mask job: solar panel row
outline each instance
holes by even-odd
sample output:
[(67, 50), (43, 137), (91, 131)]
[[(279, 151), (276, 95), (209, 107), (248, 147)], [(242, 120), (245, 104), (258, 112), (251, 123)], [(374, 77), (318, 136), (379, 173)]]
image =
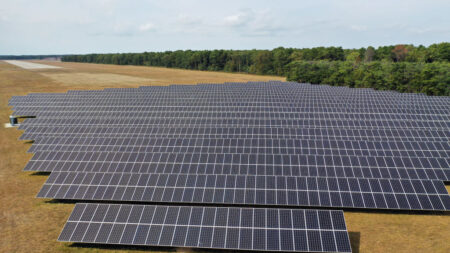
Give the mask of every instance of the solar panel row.
[(26, 166), (24, 171), (40, 171), (44, 172), (63, 171), (98, 172), (168, 173), (205, 174), (238, 174), (261, 175), (308, 176), (383, 178), (432, 179), (448, 180), (450, 175), (449, 170), (445, 169), (446, 159), (432, 158), (384, 157), (329, 155), (291, 155), (287, 153), (283, 155), (261, 154), (240, 154), (206, 153), (215, 151), (204, 148), (195, 153), (153, 153), (99, 152), (76, 152), (38, 151)]
[(231, 138), (227, 139), (217, 138), (165, 138), (159, 137), (149, 138), (147, 137), (135, 138), (77, 137), (72, 138), (62, 137), (48, 137), (44, 139), (38, 137), (27, 152), (46, 151), (100, 151), (143, 152), (179, 152), (185, 149), (189, 154), (204, 147), (209, 149), (214, 148), (215, 153), (250, 153), (251, 149), (257, 149), (258, 153), (281, 154), (279, 153), (314, 155), (322, 154), (325, 155), (338, 155), (342, 154), (353, 156), (398, 156), (421, 157), (450, 157), (450, 148), (449, 143), (445, 142), (391, 141), (381, 141), (377, 142), (371, 141), (313, 140), (290, 138)]
[(364, 130), (360, 129), (336, 128), (293, 128), (233, 127), (207, 127), (177, 126), (168, 126), (164, 127), (156, 126), (127, 127), (123, 126), (79, 126), (75, 127), (69, 126), (29, 126), (20, 139), (27, 140), (39, 138), (40, 135), (45, 136), (58, 136), (75, 137), (79, 136), (98, 137), (139, 137), (146, 136), (150, 137), (157, 136), (162, 137), (187, 138), (191, 136), (201, 138), (262, 138), (292, 138), (313, 139), (358, 140), (381, 141), (391, 140), (408, 141), (447, 141), (450, 137), (450, 132), (442, 130), (431, 130), (391, 129), (368, 129)]
[(352, 123), (344, 121), (322, 121), (318, 120), (310, 121), (306, 119), (302, 120), (292, 120), (288, 119), (284, 120), (244, 119), (237, 119), (223, 118), (219, 119), (197, 118), (187, 118), (176, 117), (172, 118), (132, 119), (121, 119), (116, 121), (108, 119), (103, 120), (99, 119), (94, 119), (82, 120), (84, 119), (69, 120), (61, 124), (59, 122), (63, 120), (54, 120), (53, 125), (47, 121), (43, 125), (36, 121), (30, 121), (31, 119), (21, 125), (20, 129), (23, 130), (30, 126), (82, 126), (86, 125), (97, 126), (125, 126), (129, 125), (140, 126), (151, 126), (155, 127), (162, 126), (213, 126), (233, 127), (237, 126), (246, 127), (261, 127), (259, 126), (276, 127), (290, 126), (301, 127), (321, 126), (334, 127), (353, 127), (356, 129), (388, 129), (400, 127), (407, 129), (423, 129), (444, 130), (449, 127), (439, 122), (419, 121), (410, 124), (400, 120), (397, 124), (386, 121), (361, 121)]
[(266, 251), (327, 252), (351, 252), (350, 244), (342, 211), (309, 210), (293, 209), (248, 208), (168, 206), (117, 205), (108, 204), (77, 204), (74, 209), (58, 240), (74, 242), (161, 246), (191, 247)]
[(366, 179), (307, 177), (257, 176), (211, 175), (159, 174), (107, 173), (53, 172), (40, 191), (37, 197), (63, 199), (116, 201), (193, 203), (263, 205), (356, 208), (421, 210), (450, 210), (450, 198), (441, 180), (408, 180)]

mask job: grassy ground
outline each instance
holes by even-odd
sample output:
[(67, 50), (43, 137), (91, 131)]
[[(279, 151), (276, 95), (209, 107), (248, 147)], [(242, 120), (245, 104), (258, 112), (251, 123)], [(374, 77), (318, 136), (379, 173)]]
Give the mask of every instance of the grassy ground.
[[(48, 176), (22, 172), (23, 168), (32, 154), (25, 153), (31, 144), (17, 140), (22, 133), (14, 128), (6, 128), (0, 127), (0, 252), (136, 252), (147, 250), (173, 251), (174, 249), (113, 247), (95, 247), (66, 243), (60, 243), (56, 240), (73, 207), (73, 204), (65, 204), (34, 198)], [(24, 95), (31, 92), (64, 92), (70, 89), (99, 89), (107, 87), (136, 87), (142, 85), (188, 84), (206, 82), (283, 80), (279, 77), (180, 70), (148, 67), (101, 65), (80, 63), (36, 62), (64, 67), (59, 69), (26, 70), (0, 61), (0, 119), (0, 123), (6, 123), (11, 112), (6, 103), (12, 95)], [(450, 252), (450, 215), (434, 214), (414, 214), (344, 211), (354, 252)], [(188, 251), (183, 248), (176, 251)]]

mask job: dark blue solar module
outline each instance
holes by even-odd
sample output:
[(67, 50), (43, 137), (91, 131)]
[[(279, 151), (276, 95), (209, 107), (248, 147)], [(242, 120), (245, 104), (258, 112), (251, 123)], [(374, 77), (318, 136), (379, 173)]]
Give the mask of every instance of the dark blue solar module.
[(351, 252), (350, 243), (342, 211), (289, 209), (257, 208), (206, 207), (176, 206), (156, 206), (101, 204), (89, 203), (76, 205), (64, 228), (59, 237), (58, 241), (109, 244), (152, 246), (162, 246), (242, 250), (296, 252)]
[(450, 210), (450, 197), (442, 181), (436, 180), (412, 180), (382, 179), (307, 177), (225, 175), (163, 174), (109, 173), (53, 172), (39, 193), (37, 197), (47, 198), (85, 200), (110, 201), (197, 203), (240, 205), (310, 206), (315, 207), (362, 208), (375, 209), (430, 210)]

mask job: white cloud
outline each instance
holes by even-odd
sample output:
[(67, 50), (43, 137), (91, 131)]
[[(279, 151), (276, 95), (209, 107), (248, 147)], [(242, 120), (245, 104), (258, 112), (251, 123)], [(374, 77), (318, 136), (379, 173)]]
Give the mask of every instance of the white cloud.
[(156, 28), (155, 24), (151, 23), (145, 23), (147, 24), (143, 24), (139, 26), (139, 31), (145, 32), (147, 31), (154, 30)]
[(292, 29), (288, 25), (282, 24), (282, 19), (278, 18), (278, 19), (268, 10), (256, 10), (247, 9), (232, 15), (226, 16), (223, 20), (222, 24), (226, 27), (230, 27), (232, 31), (237, 32), (243, 36), (271, 36), (284, 31)]
[(351, 25), (350, 28), (352, 30), (360, 32), (363, 31), (367, 31), (367, 27), (362, 25)]
[(227, 16), (223, 19), (225, 25), (234, 26), (240, 26), (245, 24), (248, 20), (249, 19), (248, 14), (244, 13), (238, 13), (233, 15)]

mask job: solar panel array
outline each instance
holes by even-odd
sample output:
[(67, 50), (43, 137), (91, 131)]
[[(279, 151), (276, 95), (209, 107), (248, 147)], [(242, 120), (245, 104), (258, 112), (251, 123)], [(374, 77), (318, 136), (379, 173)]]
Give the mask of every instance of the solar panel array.
[[(443, 183), (450, 180), (450, 97), (430, 97), (424, 95), (272, 81), (268, 82), (157, 86), (96, 91), (71, 91), (61, 94), (43, 93), (11, 98), (10, 103), (16, 116), (37, 116), (26, 120), (18, 127), (25, 131), (20, 139), (34, 141), (29, 151), (35, 154), (25, 167), (26, 171), (52, 172), (37, 197), (62, 199), (176, 204), (180, 203), (193, 204), (255, 206), (353, 208), (450, 211), (450, 197)], [(98, 229), (105, 224), (82, 222), (83, 229), (93, 226)], [(71, 220), (65, 228), (75, 230), (80, 220)], [(210, 248), (253, 249), (246, 247), (225, 247), (222, 241), (219, 248), (209, 243)], [(316, 251), (346, 251), (337, 245), (331, 250), (322, 247)], [(79, 233), (75, 239), (66, 235), (64, 240), (84, 242)], [(154, 245), (176, 245), (165, 241), (165, 243), (136, 243)], [(88, 204), (78, 208), (97, 208), (96, 204)], [(135, 237), (126, 239), (132, 244), (140, 234), (136, 233)], [(345, 246), (348, 235), (340, 238)], [(325, 245), (323, 239), (330, 236), (322, 236), (318, 241)], [(277, 239), (267, 234), (267, 241)], [(312, 250), (303, 244), (302, 250)], [(143, 225), (137, 222), (132, 229)], [(121, 243), (115, 236), (114, 243)]]
[(344, 217), (342, 211), (288, 209), (254, 208), (204, 207), (179, 206), (157, 206), (101, 204), (88, 203), (76, 205), (60, 236), (59, 241), (137, 245), (210, 248), (266, 251), (299, 252), (351, 252)]

